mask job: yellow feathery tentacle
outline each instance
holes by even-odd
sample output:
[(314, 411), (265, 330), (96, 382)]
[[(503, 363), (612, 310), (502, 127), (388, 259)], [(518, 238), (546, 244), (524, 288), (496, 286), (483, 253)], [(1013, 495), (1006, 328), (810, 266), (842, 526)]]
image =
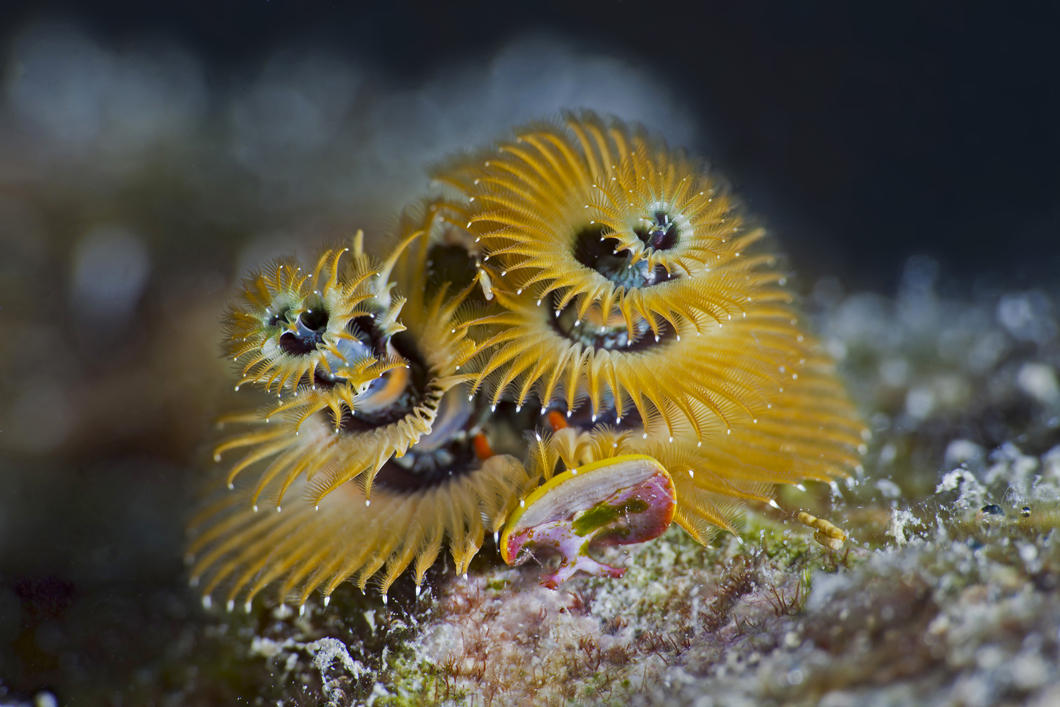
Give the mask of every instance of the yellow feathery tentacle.
[(785, 386), (758, 418), (731, 428), (708, 426), (702, 436), (687, 420), (669, 428), (665, 410), (652, 414), (642, 425), (624, 429), (601, 426), (587, 432), (569, 426), (537, 442), (531, 452), (530, 467), (547, 479), (558, 469), (571, 468), (626, 454), (645, 454), (655, 458), (670, 472), (677, 490), (678, 509), (674, 520), (699, 541), (706, 542), (718, 528), (732, 531), (735, 515), (745, 502), (771, 503), (774, 484), (796, 484), (804, 480), (831, 481), (858, 469), (866, 431), (840, 385), (835, 381), (830, 362), (819, 355)]
[[(658, 410), (670, 429), (707, 408), (729, 429), (760, 416), (784, 385), (784, 371), (798, 372), (809, 355), (807, 344), (797, 341), (802, 331), (791, 325), (792, 311), (766, 302), (749, 306), (744, 317), (722, 324), (700, 313), (672, 328), (668, 325), (660, 332), (659, 341), (642, 325), (630, 340), (624, 323), (609, 326), (560, 314), (528, 297), (497, 291), (494, 298), (502, 310), (464, 321), (463, 328), (485, 334), (476, 341), (476, 356), (470, 367), (474, 374), (474, 389), (489, 387), (494, 405), (507, 395), (521, 406), (533, 390), (544, 408), (558, 404), (570, 410), (586, 400), (593, 416), (631, 406), (644, 418)], [(696, 428), (707, 423), (696, 418)]]
[(468, 229), (485, 252), (485, 258), (511, 291), (528, 292), (537, 300), (556, 292), (559, 309), (582, 297), (584, 305), (602, 302), (605, 319), (613, 305), (629, 319), (637, 315), (653, 323), (657, 314), (685, 317), (696, 311), (733, 313), (756, 288), (733, 282), (727, 273), (748, 273), (761, 263), (740, 261), (744, 249), (761, 236), (760, 228), (747, 232), (734, 203), (716, 181), (685, 156), (615, 121), (604, 121), (589, 113), (567, 114), (562, 125), (535, 126), (517, 132), (515, 142), (502, 143), (488, 159), (468, 160), (437, 175), (438, 180), (456, 187), (468, 204)]
[(532, 126), (517, 132), (515, 141), (501, 144), (491, 155), (460, 163), (439, 177), (466, 197), (467, 229), (482, 249), (494, 282), (492, 306), (468, 314), (462, 325), (477, 340), (473, 391), (486, 390), (493, 406), (511, 398), (520, 408), (535, 392), (543, 409), (554, 405), (570, 411), (586, 401), (593, 419), (612, 409), (619, 420), (631, 408), (643, 419), (659, 412), (671, 438), (677, 426), (690, 422), (701, 442), (705, 427), (720, 423), (728, 432), (758, 416), (782, 390), (786, 371), (799, 371), (807, 351), (773, 254), (753, 251), (764, 232), (745, 228), (732, 199), (691, 161), (640, 131), (586, 113), (566, 115), (563, 125)]
[[(286, 505), (281, 512), (253, 511), (243, 502), (250, 487), (241, 487), (238, 500), (223, 512), (207, 518), (206, 540), (195, 546), (196, 560), (192, 575), (205, 577), (207, 593), (225, 583), (228, 598), (250, 601), (267, 585), (281, 580), (281, 602), (294, 592), (298, 604), (319, 587), (329, 596), (341, 582), (355, 575), (361, 588), (375, 576), (383, 593), (406, 568), (414, 564), (414, 580), (420, 585), (427, 568), (434, 562), (445, 538), (460, 571), (466, 571), (466, 564), (481, 544), (485, 530), (494, 530), (536, 481), (516, 458), (498, 454), (449, 480), (413, 491), (384, 487), (378, 483), (370, 507), (357, 484), (346, 483), (315, 505), (309, 499), (313, 491), (301, 480), (295, 494), (302, 500)], [(222, 530), (207, 536), (218, 525)]]

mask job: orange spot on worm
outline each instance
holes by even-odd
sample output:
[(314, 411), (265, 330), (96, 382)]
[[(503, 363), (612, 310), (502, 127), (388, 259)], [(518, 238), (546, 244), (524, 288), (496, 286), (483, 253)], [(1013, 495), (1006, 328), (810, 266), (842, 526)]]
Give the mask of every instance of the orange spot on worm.
[(477, 457), (481, 460), (485, 460), (493, 456), (493, 451), (485, 435), (481, 433), (474, 435), (472, 442)]
[(547, 415), (547, 419), (554, 432), (565, 428), (568, 426), (565, 418), (563, 414), (555, 410), (550, 410)]

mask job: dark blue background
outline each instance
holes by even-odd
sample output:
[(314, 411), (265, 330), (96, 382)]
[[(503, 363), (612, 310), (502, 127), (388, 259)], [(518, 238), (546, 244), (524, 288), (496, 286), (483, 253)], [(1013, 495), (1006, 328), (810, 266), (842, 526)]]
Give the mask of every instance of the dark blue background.
[[(1059, 21), (1056, 4), (894, 3), (810, 4), (617, 2), (457, 3), (316, 3), (270, 2), (134, 4), (102, 1), (88, 10), (80, 3), (51, 3), (50, 12), (81, 19), (101, 35), (118, 40), (159, 32), (188, 44), (214, 68), (250, 65), (267, 49), (293, 37), (306, 37), (359, 59), (374, 61), (401, 79), (416, 80), (441, 60), (484, 57), (515, 35), (533, 29), (559, 33), (590, 49), (615, 54), (681, 80), (709, 139), (709, 155), (776, 233), (806, 276), (837, 273), (852, 285), (890, 289), (907, 255), (924, 252), (940, 260), (944, 277), (1014, 286), (1045, 283), (1060, 269), (1060, 81)], [(9, 24), (31, 14), (26, 8), (6, 10)]]

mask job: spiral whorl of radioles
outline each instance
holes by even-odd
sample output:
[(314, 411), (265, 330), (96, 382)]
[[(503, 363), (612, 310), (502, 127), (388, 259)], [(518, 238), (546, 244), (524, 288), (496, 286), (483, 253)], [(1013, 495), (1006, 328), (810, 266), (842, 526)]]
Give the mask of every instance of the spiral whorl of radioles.
[(479, 341), (474, 387), (486, 389), (495, 403), (512, 399), (519, 407), (533, 399), (544, 409), (555, 407), (570, 413), (584, 404), (591, 418), (661, 415), (670, 437), (678, 427), (690, 424), (698, 441), (767, 419), (773, 402), (799, 373), (819, 376), (817, 344), (804, 335), (774, 255), (761, 246), (762, 230), (749, 227), (724, 189), (696, 163), (640, 131), (588, 114), (573, 114), (558, 125), (538, 125), (516, 132), (516, 138), (441, 171), (437, 179), (454, 189), (453, 206), (466, 214), (466, 229), (493, 286), (495, 309), (465, 323)]

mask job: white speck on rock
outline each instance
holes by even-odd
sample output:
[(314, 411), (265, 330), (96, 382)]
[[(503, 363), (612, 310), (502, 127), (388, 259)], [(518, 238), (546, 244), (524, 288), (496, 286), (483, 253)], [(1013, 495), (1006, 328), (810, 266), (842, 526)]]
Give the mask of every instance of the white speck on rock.
[(813, 577), (812, 588), (806, 603), (807, 609), (811, 611), (820, 611), (830, 604), (839, 592), (850, 585), (850, 579), (842, 575), (816, 572)]
[(1025, 651), (1018, 654), (1011, 664), (1011, 673), (1013, 681), (1017, 687), (1023, 690), (1033, 690), (1042, 687), (1049, 679), (1054, 669), (1037, 651)]
[(937, 485), (935, 490), (936, 494), (959, 489), (959, 495), (956, 502), (957, 507), (964, 508), (981, 505), (985, 496), (986, 490), (973, 473), (964, 468), (958, 468), (946, 473)]
[(881, 478), (876, 483), (876, 485), (885, 498), (894, 499), (901, 497), (902, 493), (901, 488), (895, 483), (889, 479)]
[(1060, 444), (1053, 447), (1042, 456), (1042, 467), (1043, 477), (1050, 480), (1054, 483), (1060, 483)]
[(917, 387), (910, 390), (907, 394), (905, 404), (906, 413), (910, 416), (918, 420), (922, 420), (928, 417), (934, 409), (936, 404), (935, 397), (930, 389), (922, 387)]
[(963, 463), (971, 465), (982, 463), (985, 457), (983, 448), (978, 444), (972, 441), (965, 439), (957, 439), (950, 442), (945, 451), (944, 458), (946, 466), (954, 467)]
[(1017, 383), (1022, 391), (1043, 404), (1053, 404), (1060, 400), (1060, 383), (1058, 383), (1055, 371), (1050, 365), (1029, 362), (1022, 365), (1017, 375)]
[(904, 509), (896, 509), (892, 511), (890, 523), (886, 532), (888, 536), (894, 538), (895, 542), (898, 546), (902, 546), (906, 544), (914, 537), (910, 532), (910, 526), (918, 522), (917, 518), (909, 510)]
[(258, 636), (255, 636), (252, 640), (250, 651), (251, 655), (255, 655), (263, 657), (267, 659), (272, 658), (279, 654), (284, 646), (280, 643), (271, 639)]
[(333, 637), (325, 637), (304, 645), (313, 657), (314, 665), (320, 674), (322, 682), (322, 689), (329, 702), (335, 704), (345, 704), (347, 699), (343, 686), (342, 676), (336, 677), (329, 677), (332, 668), (336, 663), (340, 665), (347, 675), (356, 680), (369, 671), (360, 661), (355, 660), (351, 657), (345, 644)]

